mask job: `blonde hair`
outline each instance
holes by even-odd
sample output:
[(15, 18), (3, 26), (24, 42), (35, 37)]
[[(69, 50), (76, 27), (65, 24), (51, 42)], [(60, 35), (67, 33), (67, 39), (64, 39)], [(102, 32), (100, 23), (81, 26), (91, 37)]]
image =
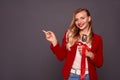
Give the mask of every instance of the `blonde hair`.
[[(90, 16), (90, 14), (88, 10), (87, 9), (83, 9), (80, 8), (76, 10), (75, 11), (73, 14), (73, 17), (69, 28), (67, 34), (66, 32), (66, 37), (67, 45), (66, 46), (69, 51), (70, 49), (70, 47), (73, 46), (74, 43), (79, 39), (80, 39), (80, 33), (79, 35), (80, 31), (80, 30), (75, 24), (75, 15), (80, 12), (83, 11), (85, 11), (87, 14), (87, 16)], [(92, 27), (92, 19), (89, 23), (89, 27), (88, 32), (89, 32), (88, 37), (89, 37), (88, 41), (92, 41), (93, 32)]]

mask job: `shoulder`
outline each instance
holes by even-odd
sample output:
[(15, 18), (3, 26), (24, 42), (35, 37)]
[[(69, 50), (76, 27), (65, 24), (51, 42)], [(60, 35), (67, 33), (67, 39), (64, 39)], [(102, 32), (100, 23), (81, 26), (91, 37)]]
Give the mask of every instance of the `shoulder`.
[(98, 39), (102, 39), (102, 36), (98, 34), (94, 33), (93, 34), (93, 38)]
[(94, 33), (93, 34), (93, 41), (98, 42), (102, 42), (102, 36), (98, 34)]
[(92, 49), (94, 50), (99, 49), (97, 48), (101, 46), (102, 48), (103, 45), (103, 41), (101, 35), (95, 33), (93, 34), (92, 45)]

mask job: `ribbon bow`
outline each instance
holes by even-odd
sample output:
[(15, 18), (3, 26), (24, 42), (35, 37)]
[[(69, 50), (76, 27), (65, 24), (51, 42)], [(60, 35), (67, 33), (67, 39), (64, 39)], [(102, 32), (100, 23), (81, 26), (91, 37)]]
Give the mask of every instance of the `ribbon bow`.
[(86, 64), (86, 58), (85, 60), (86, 56), (86, 53), (85, 55), (86, 51), (86, 50), (90, 50), (90, 49), (86, 43), (87, 42), (83, 42), (82, 41), (78, 42), (78, 46), (79, 45), (81, 44), (82, 46), (82, 52), (81, 57), (82, 55), (81, 62), (81, 78), (80, 76), (81, 79), (79, 80), (84, 80), (85, 76), (85, 72)]

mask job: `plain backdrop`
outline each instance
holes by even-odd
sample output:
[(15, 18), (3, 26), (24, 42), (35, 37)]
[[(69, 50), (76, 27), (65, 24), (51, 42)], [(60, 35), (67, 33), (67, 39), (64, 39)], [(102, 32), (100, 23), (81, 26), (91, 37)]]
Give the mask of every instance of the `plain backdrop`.
[(119, 45), (120, 37), (119, 31), (120, 27), (120, 0), (0, 0), (0, 80), (63, 80), (62, 74), (61, 71), (64, 62), (59, 62), (55, 56), (50, 49), (50, 44), (45, 38), (45, 36), (41, 29), (50, 30), (52, 30), (56, 35), (59, 42), (61, 43), (64, 33), (69, 26), (70, 23), (72, 18), (72, 14), (75, 9), (80, 8), (86, 8), (90, 11), (93, 21), (93, 28), (96, 33), (102, 36), (104, 45), (104, 64), (102, 68), (97, 69), (99, 80), (120, 80), (120, 74), (119, 76), (120, 70), (120, 62), (119, 64), (120, 58), (120, 43)]

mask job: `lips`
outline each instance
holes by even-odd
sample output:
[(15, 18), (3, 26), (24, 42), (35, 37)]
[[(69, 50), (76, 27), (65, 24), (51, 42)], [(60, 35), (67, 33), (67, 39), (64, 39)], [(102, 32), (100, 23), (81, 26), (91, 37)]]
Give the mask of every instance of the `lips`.
[(78, 26), (81, 27), (85, 24), (83, 23), (78, 23)]

